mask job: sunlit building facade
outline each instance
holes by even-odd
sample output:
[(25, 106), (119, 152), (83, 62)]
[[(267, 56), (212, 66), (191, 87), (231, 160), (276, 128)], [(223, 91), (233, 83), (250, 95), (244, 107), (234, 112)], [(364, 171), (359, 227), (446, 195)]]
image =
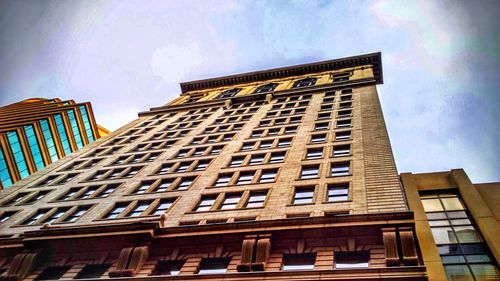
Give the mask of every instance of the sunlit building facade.
[(17, 181), (23, 179), (48, 165), (94, 141), (101, 136), (107, 134), (107, 131), (96, 124), (90, 103), (76, 103), (72, 100), (64, 101), (57, 99), (49, 99), (36, 98), (29, 99), (0, 108), (0, 189), (7, 188)]
[(420, 244), (424, 263), (432, 280), (462, 280), (466, 281), (483, 280), (500, 280), (498, 265), (500, 258), (500, 241), (499, 237), (500, 229), (499, 225), (500, 217), (500, 183), (473, 184), (463, 169), (456, 169), (451, 171), (416, 174), (408, 173), (401, 174), (401, 178), (408, 200), (409, 207), (415, 214), (417, 236)]
[(183, 83), (180, 97), (169, 103), (140, 113), (137, 119), (52, 165), (3, 191), (0, 205), (0, 280), (67, 280), (71, 279), (148, 280), (429, 280), (417, 240), (412, 212), (408, 208), (395, 165), (375, 85), (382, 83), (381, 53), (375, 53), (314, 63)]

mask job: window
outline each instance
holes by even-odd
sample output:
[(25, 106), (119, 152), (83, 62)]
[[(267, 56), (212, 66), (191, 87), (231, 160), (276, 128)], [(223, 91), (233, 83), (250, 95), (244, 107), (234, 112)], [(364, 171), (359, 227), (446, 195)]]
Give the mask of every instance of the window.
[(276, 153), (272, 153), (270, 158), (269, 163), (280, 163), (284, 161), (285, 155), (287, 153), (283, 152), (278, 152)]
[(195, 210), (196, 212), (205, 211), (209, 211), (215, 202), (217, 197), (211, 196), (209, 197), (202, 198)]
[(451, 192), (449, 193), (423, 193), (421, 196), (422, 204), (427, 215), (433, 236), (438, 248), (447, 275), (450, 280), (495, 280), (500, 276), (497, 268), (489, 250), (466, 208), (458, 194)]
[(178, 185), (177, 184), (176, 190), (187, 190), (193, 182), (195, 178), (193, 177), (189, 177), (187, 178), (182, 178)]
[(306, 204), (313, 203), (314, 197), (314, 187), (308, 187), (306, 188), (302, 187), (300, 188), (296, 188), (292, 204), (296, 205), (299, 204)]
[(268, 84), (262, 85), (256, 88), (255, 92), (253, 93), (264, 93), (273, 91), (278, 85), (277, 83), (270, 83)]
[(276, 169), (272, 169), (274, 170), (263, 170), (259, 182), (262, 183), (274, 182), (275, 181), (278, 170)]
[(330, 113), (332, 112), (321, 112), (323, 113), (319, 113), (317, 119), (320, 120), (326, 119), (330, 119), (332, 114)]
[(28, 176), (30, 172), (29, 172), (25, 157), (23, 153), (19, 139), (18, 134), (16, 131), (11, 131), (7, 133), (8, 141), (10, 145), (19, 174), (21, 178), (22, 179)]
[(340, 118), (350, 116), (352, 115), (352, 110), (340, 110), (342, 111), (338, 111), (338, 117)]
[(310, 78), (308, 77), (294, 82), (293, 87), (294, 88), (299, 88), (303, 87), (312, 86), (316, 84), (317, 78)]
[(244, 143), (242, 146), (241, 151), (245, 151), (252, 150), (254, 145), (254, 143), (252, 142), (246, 142), (248, 143)]
[(252, 155), (250, 161), (249, 160), (249, 165), (256, 165), (263, 164), (265, 156), (265, 154), (261, 154), (259, 155)]
[(263, 207), (266, 199), (267, 193), (263, 192), (260, 192), (256, 193), (251, 193), (247, 203), (245, 207), (248, 208), (259, 207)]
[(316, 258), (316, 253), (307, 253), (303, 254), (284, 254), (283, 257), (283, 263), (282, 270), (310, 270), (314, 269), (314, 266)]
[(278, 147), (287, 147), (291, 145), (291, 139), (289, 138), (285, 138), (287, 139), (279, 139), (278, 143)]
[(116, 190), (117, 186), (118, 185), (108, 185), (110, 186), (106, 186), (98, 195), (94, 196), (100, 198), (105, 198), (109, 196), (112, 192)]
[(36, 169), (38, 170), (44, 167), (45, 165), (40, 150), (40, 146), (35, 133), (34, 128), (32, 125), (28, 125), (23, 127), (28, 141), (31, 153), (35, 163)]
[(333, 157), (339, 157), (346, 156), (350, 155), (350, 145), (342, 145), (338, 146), (334, 146), (333, 149)]
[(168, 173), (168, 172), (172, 166), (171, 164), (163, 164), (156, 172), (156, 174), (164, 174)]
[(340, 132), (336, 132), (335, 136), (335, 140), (337, 141), (341, 141), (348, 140), (351, 138), (351, 132), (349, 131), (344, 131)]
[(82, 148), (83, 146), (84, 145), (82, 136), (79, 129), (75, 114), (75, 110), (71, 109), (67, 111), (71, 127), (75, 140), (76, 144), (78, 149)]
[(303, 166), (301, 172), (300, 179), (304, 180), (305, 179), (310, 179), (319, 177), (319, 171), (320, 165), (313, 165), (309, 166)]
[(350, 166), (349, 162), (344, 162), (346, 163), (332, 163), (331, 166), (331, 175), (334, 176), (345, 176), (350, 175)]
[(170, 208), (173, 203), (173, 201), (161, 201), (155, 209), (152, 214), (153, 215), (160, 215), (166, 212)]
[(59, 219), (65, 214), (68, 209), (57, 209), (54, 213), (44, 220), (44, 223), (53, 223)]
[(259, 148), (260, 149), (268, 149), (272, 147), (273, 142), (271, 141), (261, 141)]
[(49, 152), (52, 163), (53, 162), (59, 159), (55, 145), (53, 136), (47, 119), (44, 119), (40, 121), (40, 123), (42, 130), (43, 135)]
[(323, 157), (323, 148), (311, 148), (307, 150), (307, 154), (306, 158), (309, 160), (315, 159), (319, 159)]
[(138, 202), (138, 203), (128, 214), (129, 217), (134, 217), (141, 216), (148, 207), (149, 207), (150, 203), (151, 202)]
[(0, 224), (3, 223), (13, 216), (16, 213), (14, 212), (5, 212), (0, 215)]
[(48, 209), (43, 209), (38, 211), (31, 217), (22, 224), (25, 225), (32, 225), (38, 222), (41, 218), (45, 216), (45, 214), (50, 210)]
[(241, 194), (228, 194), (230, 195), (226, 195), (225, 198), (220, 207), (221, 210), (234, 209), (236, 208), (241, 198)]
[(236, 184), (240, 185), (253, 183), (252, 182), (252, 180), (254, 176), (254, 172), (242, 172), (239, 177), (236, 183)]
[(164, 179), (162, 180), (161, 180), (159, 185), (156, 187), (155, 192), (163, 192), (165, 191), (172, 185), (173, 181), (174, 180), (168, 179)]
[(227, 186), (229, 183), (231, 179), (232, 174), (220, 174), (219, 177), (214, 184), (214, 186), (218, 187), (221, 186)]
[(136, 194), (142, 194), (147, 192), (147, 191), (151, 186), (152, 182), (142, 182), (139, 186), (134, 192)]
[(348, 120), (341, 120), (337, 121), (337, 128), (345, 128), (350, 127), (352, 126), (351, 119), (346, 119)]
[(89, 206), (81, 206), (83, 207), (78, 207), (78, 209), (69, 216), (64, 219), (63, 222), (74, 222), (84, 215), (90, 208)]
[(63, 276), (70, 268), (69, 266), (52, 266), (45, 268), (45, 269), (40, 275), (39, 274), (35, 280), (57, 280), (62, 278)]
[(357, 251), (355, 252), (334, 252), (335, 269), (361, 268), (369, 268), (369, 260), (370, 256), (368, 251)]
[(230, 258), (203, 258), (200, 263), (199, 268), (198, 274), (208, 274), (225, 273), (230, 262)]
[(238, 167), (242, 165), (244, 161), (245, 157), (233, 157), (233, 159), (232, 159), (230, 164), (229, 167)]
[(117, 204), (106, 216), (106, 218), (111, 219), (116, 218), (126, 209), (127, 205), (123, 204)]
[(234, 88), (222, 92), (217, 98), (218, 99), (222, 99), (232, 97), (236, 95), (237, 93), (241, 91), (241, 88)]
[(36, 194), (36, 195), (32, 197), (24, 203), (28, 204), (36, 202), (44, 198), (50, 191), (41, 191)]
[(315, 130), (317, 131), (322, 130), (324, 130), (328, 129), (329, 125), (329, 122), (319, 122), (321, 123), (316, 123), (315, 126)]
[(198, 162), (194, 169), (196, 171), (201, 171), (205, 170), (208, 166), (210, 162), (211, 161), (206, 160), (202, 160)]
[(181, 162), (178, 167), (177, 166), (176, 172), (180, 173), (181, 172), (186, 172), (189, 168), (191, 164), (191, 162)]
[(311, 136), (311, 143), (321, 143), (326, 141), (326, 134), (316, 134)]
[(347, 201), (349, 198), (348, 193), (349, 189), (349, 185), (350, 184), (346, 183), (344, 184), (328, 185), (328, 202), (334, 202)]
[(184, 265), (185, 261), (186, 260), (169, 260), (171, 261), (165, 260), (160, 260), (162, 261), (158, 261), (156, 265), (152, 275), (170, 275), (174, 276), (179, 274), (183, 265)]
[(68, 136), (62, 120), (62, 116), (61, 114), (57, 114), (53, 116), (56, 123), (57, 130), (59, 134), (62, 144), (64, 152), (67, 155), (71, 153), (71, 148), (69, 142)]

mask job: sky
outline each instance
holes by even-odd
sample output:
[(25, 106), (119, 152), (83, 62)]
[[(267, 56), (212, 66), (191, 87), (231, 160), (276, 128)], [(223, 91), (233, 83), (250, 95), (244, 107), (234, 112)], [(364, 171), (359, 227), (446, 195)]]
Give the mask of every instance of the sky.
[(385, 119), (399, 172), (428, 172), (464, 168), (473, 182), (500, 181), (500, 150), (498, 146), (500, 135), (500, 96), (500, 5), (499, 1), (420, 0), (326, 1), (214, 1), (163, 1), (141, 0), (98, 1), (90, 0), (49, 1), (43, 0), (10, 1), (0, 0), (0, 106), (33, 97), (72, 99), (78, 102), (90, 101), (99, 124), (113, 131), (138, 117), (137, 113), (166, 103), (180, 94), (180, 82), (382, 51), (384, 82), (378, 88)]

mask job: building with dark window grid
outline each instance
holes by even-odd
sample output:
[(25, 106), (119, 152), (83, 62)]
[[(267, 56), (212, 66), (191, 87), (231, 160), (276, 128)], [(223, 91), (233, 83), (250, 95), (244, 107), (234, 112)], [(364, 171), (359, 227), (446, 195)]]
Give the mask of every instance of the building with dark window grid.
[(96, 124), (90, 103), (76, 103), (72, 100), (64, 101), (54, 99), (32, 98), (0, 108), (0, 190), (6, 188), (65, 156), (70, 154), (109, 132)]
[(473, 184), (462, 168), (449, 171), (419, 174), (405, 173), (401, 174), (401, 178), (408, 200), (408, 205), (415, 215), (417, 237), (422, 250), (422, 257), (429, 273), (429, 279), (436, 280), (500, 280), (498, 269), (498, 262), (500, 258), (500, 225), (500, 183)]
[(84, 147), (45, 169), (45, 174), (37, 173), (3, 191), (0, 203), (0, 280), (66, 280), (70, 279), (165, 280), (428, 280), (416, 234), (413, 213), (408, 209), (395, 165), (375, 85), (382, 83), (381, 53), (353, 57), (190, 82), (181, 84), (182, 94), (172, 102), (140, 113), (137, 119), (111, 134)]

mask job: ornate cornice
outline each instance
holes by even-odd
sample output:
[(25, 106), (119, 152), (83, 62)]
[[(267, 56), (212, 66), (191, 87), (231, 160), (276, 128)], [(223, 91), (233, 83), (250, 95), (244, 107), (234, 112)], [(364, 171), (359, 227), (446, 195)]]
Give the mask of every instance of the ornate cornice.
[(244, 83), (249, 83), (258, 81), (288, 77), (322, 72), (366, 65), (372, 65), (377, 85), (383, 83), (382, 67), (381, 58), (381, 52), (374, 53), (318, 62), (293, 66), (292, 66), (239, 74), (227, 76), (180, 83), (182, 93), (190, 91), (201, 90), (209, 88), (213, 88), (227, 86)]

